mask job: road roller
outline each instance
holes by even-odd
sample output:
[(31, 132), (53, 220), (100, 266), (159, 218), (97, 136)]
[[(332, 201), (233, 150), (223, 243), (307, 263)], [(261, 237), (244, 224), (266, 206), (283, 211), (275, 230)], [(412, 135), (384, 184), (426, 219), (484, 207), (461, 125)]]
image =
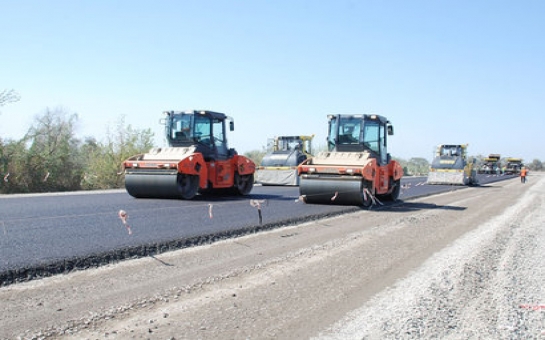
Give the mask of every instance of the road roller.
[(401, 179), (403, 175), (403, 169), (397, 161), (393, 160), (387, 150), (387, 139), (389, 135), (393, 135), (393, 126), (385, 117), (375, 114), (365, 115), (328, 115), (328, 134), (327, 139), (328, 151), (323, 151), (301, 163), (298, 167), (298, 174), (300, 178), (299, 189), (301, 199), (307, 203), (351, 205), (368, 207), (378, 200), (397, 200), (401, 189)]
[(203, 110), (194, 110), (190, 111), (164, 111), (165, 117), (159, 121), (165, 126), (165, 136), (169, 147), (153, 148), (147, 153), (133, 156), (123, 162), (123, 166), (125, 178), (125, 188), (130, 195), (137, 198), (163, 198), (192, 199), (198, 194), (220, 194), (247, 195), (252, 190), (254, 182), (255, 165), (253, 161), (246, 157), (238, 154), (233, 148), (229, 148), (226, 137), (227, 121), (230, 132), (234, 130), (234, 122), (232, 118), (222, 113)]
[(256, 183), (266, 186), (274, 185), (279, 186), (285, 185), (290, 186), (295, 186), (299, 185), (299, 177), (297, 171), (297, 166), (303, 161), (312, 155), (312, 141), (315, 135), (298, 135), (296, 136), (279, 136), (269, 139), (268, 146), (268, 151), (264, 156), (260, 164), (256, 169), (255, 178)]
[(441, 144), (436, 147), (435, 157), (432, 161), (428, 175), (427, 184), (438, 185), (477, 185), (478, 183), (476, 166), (475, 165), (475, 159), (468, 159), (467, 152), (467, 144)]

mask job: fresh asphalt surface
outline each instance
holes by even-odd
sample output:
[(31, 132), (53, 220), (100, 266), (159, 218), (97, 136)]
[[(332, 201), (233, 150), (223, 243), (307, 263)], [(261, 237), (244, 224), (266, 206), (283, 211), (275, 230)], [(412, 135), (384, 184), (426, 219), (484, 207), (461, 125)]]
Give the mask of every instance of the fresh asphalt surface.
[[(6, 195), (0, 196), (0, 285), (66, 271), (76, 268), (81, 269), (136, 256), (149, 256), (167, 250), (199, 244), (256, 231), (288, 225), (357, 210), (360, 207), (305, 204), (299, 200), (298, 187), (255, 186), (250, 195), (245, 197), (207, 197), (197, 196), (195, 200), (135, 199), (122, 190), (52, 194)], [(426, 177), (405, 177), (402, 181), (400, 200), (466, 188), (460, 186), (426, 185)], [(479, 175), (482, 188), (494, 181), (512, 178), (514, 176), (501, 176)], [(119, 215), (120, 210), (125, 210), (128, 216), (125, 225)]]

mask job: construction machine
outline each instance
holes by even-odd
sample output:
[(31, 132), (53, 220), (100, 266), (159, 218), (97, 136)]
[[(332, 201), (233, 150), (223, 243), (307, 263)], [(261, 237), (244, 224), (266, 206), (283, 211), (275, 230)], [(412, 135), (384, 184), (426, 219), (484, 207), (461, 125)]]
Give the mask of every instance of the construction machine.
[(483, 159), (483, 162), (479, 168), (478, 172), (482, 174), (496, 174), (500, 172), (501, 170), (501, 162), (500, 164), (501, 155), (499, 154), (489, 154), (489, 156)]
[(396, 200), (400, 193), (403, 170), (399, 163), (393, 160), (387, 150), (387, 141), (388, 135), (393, 135), (393, 127), (387, 119), (379, 115), (328, 115), (328, 151), (318, 153), (315, 157), (309, 158), (298, 166), (300, 196), (307, 203), (316, 203), (369, 206), (378, 199)]
[(521, 158), (507, 158), (507, 162), (505, 167), (504, 174), (508, 174), (512, 175), (514, 174), (518, 175), (524, 165)]
[(445, 144), (437, 145), (435, 156), (431, 164), (427, 180), (428, 184), (464, 185), (474, 185), (478, 184), (477, 176), (475, 166), (475, 160), (468, 161), (467, 150), (467, 144), (461, 145)]
[(169, 198), (192, 199), (199, 193), (203, 194), (220, 193), (228, 193), (238, 195), (246, 195), (251, 191), (254, 183), (255, 164), (249, 158), (237, 154), (236, 150), (228, 147), (226, 133), (226, 122), (229, 121), (229, 130), (234, 131), (234, 122), (232, 118), (222, 113), (201, 110), (197, 111), (170, 111), (164, 112), (166, 117), (160, 121), (165, 127), (165, 136), (169, 147), (151, 149), (148, 153), (132, 156), (123, 163), (126, 190), (132, 196), (138, 198)]
[(295, 186), (299, 185), (299, 177), (297, 173), (297, 166), (312, 155), (312, 141), (314, 135), (307, 136), (301, 135), (299, 136), (278, 136), (269, 140), (267, 153), (263, 158), (256, 170), (256, 182), (265, 185), (290, 185)]

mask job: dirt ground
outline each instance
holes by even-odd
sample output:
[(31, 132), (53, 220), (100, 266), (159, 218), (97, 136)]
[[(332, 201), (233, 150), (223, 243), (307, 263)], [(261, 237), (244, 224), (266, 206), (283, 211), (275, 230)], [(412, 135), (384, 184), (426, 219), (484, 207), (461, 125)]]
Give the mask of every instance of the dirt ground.
[(298, 339), (321, 338), (327, 339), (506, 338), (545, 338), (545, 300), (542, 246), (544, 240), (545, 175), (533, 174), (526, 185), (515, 179), (403, 202), (388, 210), (373, 209), (225, 241), (210, 245), (186, 249), (100, 268), (0, 288), (0, 339)]

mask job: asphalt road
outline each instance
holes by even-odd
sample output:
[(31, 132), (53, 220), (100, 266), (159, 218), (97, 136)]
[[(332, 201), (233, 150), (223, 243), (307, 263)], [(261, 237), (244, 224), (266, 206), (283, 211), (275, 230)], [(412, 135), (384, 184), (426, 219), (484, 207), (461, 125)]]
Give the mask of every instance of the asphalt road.
[[(297, 187), (255, 186), (248, 197), (198, 197), (193, 200), (135, 199), (122, 190), (52, 194), (39, 194), (0, 196), (0, 285), (66, 272), (76, 269), (83, 269), (134, 257), (147, 256), (174, 249), (211, 242), (217, 240), (361, 209), (359, 207), (306, 204), (298, 200), (299, 192)], [(407, 177), (402, 180), (401, 200), (465, 188), (460, 186), (425, 185), (426, 177)], [(480, 175), (481, 186), (485, 187), (487, 183), (513, 177)], [(127, 213), (126, 224), (119, 216), (120, 209)]]

